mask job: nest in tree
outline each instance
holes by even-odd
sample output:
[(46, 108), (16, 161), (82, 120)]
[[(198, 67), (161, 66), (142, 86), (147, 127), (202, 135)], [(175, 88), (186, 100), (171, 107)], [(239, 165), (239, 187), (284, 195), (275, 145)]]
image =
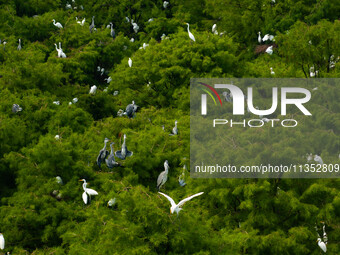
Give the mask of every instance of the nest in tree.
[(278, 46), (275, 44), (266, 44), (262, 45), (257, 45), (255, 49), (255, 54), (260, 55), (258, 54), (265, 53), (268, 47), (273, 46), (273, 48), (277, 48)]

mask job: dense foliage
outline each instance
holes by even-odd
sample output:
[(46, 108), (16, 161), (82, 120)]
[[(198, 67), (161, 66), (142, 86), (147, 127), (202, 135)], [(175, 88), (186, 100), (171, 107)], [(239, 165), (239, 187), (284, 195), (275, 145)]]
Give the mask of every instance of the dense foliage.
[[(74, 0), (0, 0), (0, 154), (0, 231), (6, 239), (6, 251), (16, 254), (277, 254), (320, 254), (315, 226), (322, 227), (321, 221), (325, 222), (329, 241), (327, 247), (329, 254), (340, 254), (340, 179), (191, 179), (187, 171), (187, 186), (181, 187), (177, 182), (184, 165), (189, 166), (189, 91), (190, 77), (272, 77), (270, 67), (275, 71), (275, 77), (289, 77), (310, 78), (310, 67), (318, 71), (317, 77), (340, 77), (340, 65), (336, 58), (340, 55), (340, 6), (338, 1), (330, 0), (184, 0), (171, 0), (165, 9), (162, 0)], [(267, 130), (261, 133), (232, 131), (229, 136), (236, 141), (230, 155), (230, 160), (258, 163), (272, 157), (279, 161), (286, 160), (291, 148), (298, 148), (296, 160), (300, 160), (307, 153), (319, 153), (325, 160), (339, 163), (340, 143), (339, 88), (335, 87), (319, 95), (313, 102), (313, 119), (308, 130), (297, 130), (289, 141), (276, 140), (274, 147), (266, 143)], [(115, 142), (115, 150), (121, 148), (123, 134), (127, 135), (128, 148), (134, 155), (120, 162), (123, 166), (112, 170), (103, 165), (101, 172), (95, 160), (106, 136)], [(175, 214), (169, 214), (169, 202), (157, 193), (156, 181), (166, 159), (170, 163), (169, 178), (163, 191), (178, 201), (201, 190), (206, 193), (185, 205), (178, 218)], [(259, 49), (258, 32), (275, 35), (274, 53), (270, 56)], [(81, 196), (83, 189), (78, 180), (84, 177), (100, 195), (92, 197), (91, 205), (84, 205)], [(141, 108), (134, 119), (116, 116), (118, 111), (133, 101)], [(67, 58), (58, 58), (54, 44), (60, 42)], [(179, 135), (169, 136), (176, 119), (178, 123)], [(300, 144), (302, 133), (310, 135), (310, 144)], [(195, 43), (188, 38), (186, 22), (190, 23), (190, 29), (196, 39)], [(24, 109), (16, 114), (10, 111), (14, 102)], [(111, 21), (117, 37), (112, 39), (107, 26)], [(88, 31), (92, 16), (95, 16), (95, 32)], [(254, 144), (245, 154), (241, 147), (250, 141)], [(95, 96), (88, 93), (94, 83), (98, 88)], [(131, 19), (139, 25), (138, 34), (133, 30)], [(55, 28), (52, 19), (63, 24), (63, 29)], [(211, 28), (216, 22), (219, 35), (212, 34)], [(117, 202), (110, 208), (106, 202), (115, 197)], [(75, 22), (77, 16), (79, 21), (86, 17), (84, 27)], [(64, 185), (57, 183), (56, 176), (61, 176)], [(281, 128), (271, 134), (280, 137)], [(17, 50), (19, 37), (23, 49)], [(110, 76), (112, 80), (108, 85), (104, 79)], [(129, 57), (133, 62), (132, 67), (127, 66)], [(69, 104), (75, 96), (79, 102)], [(96, 67), (105, 68), (103, 75)], [(327, 96), (330, 100), (326, 105), (323, 100)], [(60, 100), (60, 105), (52, 104)]]

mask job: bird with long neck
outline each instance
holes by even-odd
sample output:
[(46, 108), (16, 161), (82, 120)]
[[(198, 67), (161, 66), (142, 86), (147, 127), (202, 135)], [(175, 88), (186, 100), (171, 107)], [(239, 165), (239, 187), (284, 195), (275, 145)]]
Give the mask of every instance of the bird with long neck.
[(92, 22), (89, 28), (90, 29), (90, 33), (92, 33), (92, 31), (95, 25), (94, 24), (94, 20), (95, 16), (92, 17)]
[(62, 57), (61, 56), (61, 50), (59, 49), (58, 48), (56, 43), (54, 44), (56, 49), (58, 53), (58, 58)]
[(190, 32), (189, 27), (189, 23), (185, 23), (187, 24), (187, 31), (190, 39), (195, 42), (195, 38), (193, 34)]
[(22, 47), (21, 46), (21, 39), (19, 39), (19, 44), (17, 48), (17, 50), (19, 50), (20, 51)]
[(168, 175), (169, 165), (167, 160), (165, 160), (164, 164), (164, 168), (165, 170), (159, 174), (157, 181), (157, 185), (158, 191), (159, 191), (161, 187), (165, 184), (168, 178)]
[(127, 157), (129, 157), (133, 155), (133, 152), (129, 151), (128, 150), (126, 144), (126, 134), (124, 134), (124, 138), (122, 139), (124, 139), (121, 150), (120, 151), (116, 151), (116, 153), (115, 153), (117, 157), (124, 160)]
[(115, 161), (114, 154), (114, 147), (113, 149), (114, 142), (111, 142), (110, 145), (111, 150), (110, 154), (107, 159), (105, 159), (106, 164), (108, 168), (112, 169), (114, 167), (119, 166), (119, 163)]
[(106, 149), (107, 143), (108, 141), (109, 143), (109, 139), (107, 138), (105, 138), (104, 141), (104, 146), (102, 150), (101, 149), (97, 158), (97, 164), (99, 167), (100, 168), (101, 168), (101, 164), (104, 160), (105, 162), (105, 160), (109, 153)]
[(111, 33), (112, 38), (115, 39), (115, 31), (114, 31), (112, 22), (110, 22), (111, 30), (110, 35)]

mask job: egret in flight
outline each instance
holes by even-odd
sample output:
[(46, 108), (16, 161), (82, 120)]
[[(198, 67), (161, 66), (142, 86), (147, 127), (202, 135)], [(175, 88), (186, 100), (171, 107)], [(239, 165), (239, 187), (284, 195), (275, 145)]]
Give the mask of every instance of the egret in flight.
[(2, 233), (0, 233), (0, 249), (4, 250), (5, 246), (5, 240)]
[(164, 165), (165, 170), (160, 173), (157, 180), (157, 187), (159, 191), (160, 189), (166, 182), (168, 178), (168, 173), (169, 165), (167, 160), (165, 160)]
[(122, 145), (122, 147), (120, 151), (116, 151), (115, 154), (117, 157), (123, 160), (127, 157), (129, 157), (133, 155), (133, 152), (129, 151), (128, 150), (126, 144), (126, 134), (124, 134), (124, 141)]
[(84, 182), (82, 186), (83, 186), (84, 192), (82, 195), (83, 200), (85, 204), (89, 204), (87, 203), (90, 202), (91, 198), (91, 195), (98, 195), (98, 192), (92, 189), (87, 188), (87, 184), (85, 179), (82, 179), (78, 181), (82, 181)]
[(195, 38), (193, 34), (190, 32), (189, 27), (189, 23), (185, 23), (187, 24), (187, 29), (189, 37), (189, 38), (195, 42)]
[(55, 19), (51, 20), (53, 21), (53, 25), (54, 25), (59, 28), (63, 28), (63, 27), (60, 22), (57, 22), (56, 24)]
[(178, 216), (179, 213), (181, 209), (182, 211), (182, 208), (179, 208), (182, 206), (188, 201), (195, 197), (202, 195), (205, 192), (201, 192), (193, 195), (182, 200), (177, 204), (176, 204), (172, 198), (165, 194), (160, 192), (157, 193), (159, 193), (168, 199), (171, 204), (170, 212), (172, 215), (175, 211), (176, 212)]

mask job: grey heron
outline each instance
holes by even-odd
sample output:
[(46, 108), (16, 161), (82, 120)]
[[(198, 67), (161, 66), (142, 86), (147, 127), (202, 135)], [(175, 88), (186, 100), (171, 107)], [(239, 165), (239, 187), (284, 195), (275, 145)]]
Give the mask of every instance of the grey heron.
[(115, 36), (115, 31), (114, 31), (112, 22), (110, 22), (110, 27), (111, 29), (110, 34), (113, 39), (115, 39), (116, 35)]
[(94, 30), (95, 25), (94, 24), (94, 20), (95, 16), (92, 17), (92, 22), (90, 26), (89, 27), (90, 33), (92, 33), (93, 28)]
[(18, 50), (20, 51), (22, 49), (21, 44), (21, 39), (19, 39), (19, 43), (17, 49)]
[(135, 103), (135, 101), (132, 101), (132, 104), (130, 104), (126, 107), (126, 111), (123, 114), (127, 116), (129, 118), (133, 118), (134, 115), (138, 108), (138, 107)]
[(101, 163), (105, 161), (105, 160), (109, 154), (110, 153), (106, 150), (107, 142), (109, 142), (109, 140), (110, 139), (106, 138), (104, 140), (104, 146), (100, 151), (96, 161), (98, 166), (99, 166), (100, 169), (101, 167)]
[(87, 184), (85, 179), (82, 179), (78, 181), (82, 181), (84, 182), (82, 186), (84, 191), (82, 195), (82, 198), (85, 204), (88, 204), (89, 203), (91, 199), (91, 195), (98, 195), (98, 192), (92, 189), (87, 188)]
[(16, 112), (22, 111), (22, 108), (17, 104), (13, 104), (12, 107), (12, 112), (14, 113), (18, 113)]
[(178, 179), (180, 187), (181, 185), (182, 187), (186, 185), (185, 181), (186, 175), (186, 165), (184, 165), (183, 168), (182, 172)]
[(202, 195), (205, 192), (201, 192), (193, 195), (182, 200), (181, 200), (177, 205), (171, 197), (163, 193), (159, 192), (157, 193), (159, 193), (168, 199), (168, 200), (171, 204), (170, 212), (172, 215), (175, 211), (176, 212), (178, 216), (179, 212), (183, 209), (181, 207), (188, 201), (195, 197)]
[(160, 173), (157, 180), (157, 187), (158, 191), (159, 191), (161, 187), (165, 184), (168, 178), (168, 175), (169, 165), (167, 160), (165, 160), (164, 165), (165, 170)]
[(117, 157), (123, 160), (127, 157), (129, 157), (133, 155), (133, 152), (129, 151), (128, 150), (126, 144), (126, 134), (124, 134), (124, 139), (121, 150), (120, 151), (116, 151), (115, 154)]
[(108, 168), (112, 169), (113, 168), (119, 166), (119, 163), (115, 161), (114, 153), (114, 149), (113, 148), (114, 142), (111, 142), (110, 145), (111, 150), (110, 154), (107, 159), (105, 159), (106, 164)]

